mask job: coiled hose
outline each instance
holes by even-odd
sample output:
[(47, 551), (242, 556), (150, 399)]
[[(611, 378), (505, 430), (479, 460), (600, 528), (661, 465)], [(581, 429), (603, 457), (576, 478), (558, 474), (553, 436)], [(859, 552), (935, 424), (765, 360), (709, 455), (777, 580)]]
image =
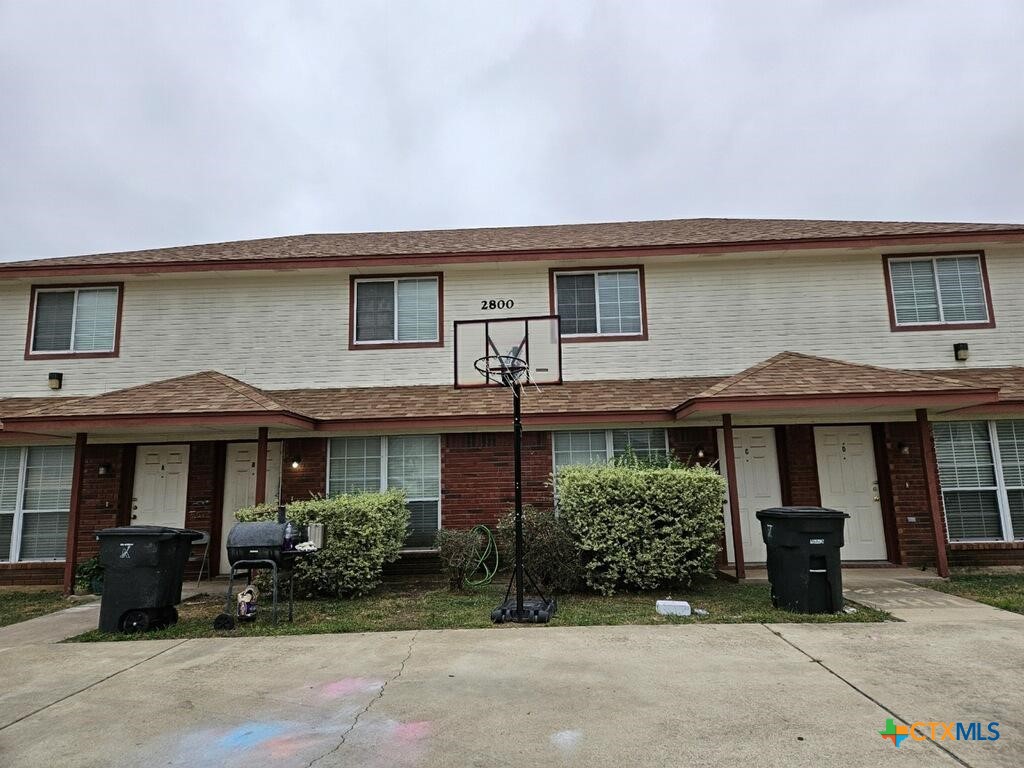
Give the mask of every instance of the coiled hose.
[(476, 562), (469, 571), (465, 582), (467, 586), (475, 587), (484, 586), (490, 584), (499, 567), (499, 554), (492, 531), (485, 525), (480, 524), (474, 527), (471, 532), (479, 534), (483, 537), (483, 547), (478, 549), (478, 556), (475, 552)]

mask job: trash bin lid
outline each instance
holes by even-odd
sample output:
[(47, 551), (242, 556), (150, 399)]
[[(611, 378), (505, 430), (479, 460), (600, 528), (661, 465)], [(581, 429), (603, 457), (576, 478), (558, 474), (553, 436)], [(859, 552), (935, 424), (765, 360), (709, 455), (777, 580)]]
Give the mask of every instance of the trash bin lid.
[(137, 526), (126, 526), (104, 529), (96, 532), (96, 538), (111, 537), (117, 537), (122, 538), (127, 536), (138, 537), (158, 537), (162, 539), (166, 539), (178, 536), (186, 537), (191, 540), (201, 538), (204, 533), (191, 529), (187, 529), (148, 525), (139, 525)]
[(849, 514), (839, 510), (820, 507), (806, 506), (789, 506), (783, 507), (768, 508), (756, 512), (756, 518), (761, 519), (810, 518), (848, 518)]

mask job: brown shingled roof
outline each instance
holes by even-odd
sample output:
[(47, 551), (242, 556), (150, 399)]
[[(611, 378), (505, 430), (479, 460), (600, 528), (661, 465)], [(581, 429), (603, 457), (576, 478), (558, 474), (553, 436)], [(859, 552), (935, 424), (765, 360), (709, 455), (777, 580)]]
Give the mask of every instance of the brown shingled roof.
[[(454, 389), (451, 385), (361, 388), (275, 390), (270, 392), (274, 397), (319, 420), (330, 421), (405, 418), (461, 417), (511, 415), (512, 403), (508, 390), (496, 387)], [(639, 379), (567, 382), (560, 386), (526, 387), (523, 403), (523, 414), (536, 415), (664, 412), (666, 417), (674, 406), (716, 381), (719, 377), (690, 377), (681, 378)]]
[(941, 375), (946, 378), (950, 378), (971, 386), (982, 387), (992, 387), (1000, 389), (1000, 400), (1007, 401), (1024, 401), (1024, 367), (1001, 367), (997, 368), (967, 368), (955, 370), (929, 371), (920, 372), (933, 375)]
[(731, 398), (751, 397), (836, 395), (967, 390), (973, 385), (939, 375), (858, 364), (805, 354), (786, 351), (716, 383), (697, 395), (694, 399)]
[(313, 234), (14, 262), (0, 264), (0, 276), (7, 272), (52, 268), (177, 265), (208, 263), (227, 265), (258, 261), (310, 261), (353, 258), (512, 253), (630, 248), (697, 247), (764, 243), (769, 244), (840, 241), (875, 238), (897, 239), (918, 236), (1023, 234), (1024, 224), (897, 222), (782, 219), (743, 219), (699, 218), (671, 220), (415, 231)]
[(55, 400), (45, 398), (35, 407), (17, 414), (23, 418), (99, 417), (130, 415), (172, 415), (216, 413), (297, 413), (295, 409), (276, 400), (266, 393), (239, 380), (215, 371), (207, 371), (113, 391), (95, 396)]

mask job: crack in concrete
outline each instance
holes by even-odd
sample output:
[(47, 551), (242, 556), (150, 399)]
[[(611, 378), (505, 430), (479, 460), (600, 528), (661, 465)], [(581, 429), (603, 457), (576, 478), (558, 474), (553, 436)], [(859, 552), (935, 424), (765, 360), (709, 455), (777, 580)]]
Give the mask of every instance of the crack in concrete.
[[(790, 640), (781, 633), (762, 623), (761, 626), (832, 675), (859, 694), (883, 710), (901, 723), (909, 728), (912, 723), (828, 666), (820, 659), (813, 656)], [(943, 752), (952, 759), (965, 768), (972, 768), (972, 766), (949, 749), (926, 734), (924, 739)]]
[(406, 655), (402, 660), (396, 674), (381, 685), (375, 697), (370, 700), (364, 708), (355, 715), (351, 724), (341, 735), (339, 741), (334, 747), (307, 763), (306, 768), (311, 768), (322, 760), (339, 751), (346, 742), (348, 737), (355, 729), (363, 715), (367, 714), (374, 705), (383, 698), (387, 686), (401, 677), (412, 654), (414, 645), (419, 633), (418, 629), (411, 637)]
[(159, 656), (183, 645), (190, 641), (186, 639), (124, 668), (105, 676), (100, 679), (49, 703), (10, 722), (0, 727), (0, 731), (4, 730), (77, 695), (93, 688), (123, 673), (131, 670)]

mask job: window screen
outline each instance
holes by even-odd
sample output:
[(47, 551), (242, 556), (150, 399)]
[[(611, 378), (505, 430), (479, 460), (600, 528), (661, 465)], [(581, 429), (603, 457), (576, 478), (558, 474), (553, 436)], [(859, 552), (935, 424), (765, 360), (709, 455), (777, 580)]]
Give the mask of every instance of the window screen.
[(596, 299), (594, 274), (567, 274), (556, 276), (557, 309), (563, 334), (593, 334), (598, 332)]
[(36, 298), (33, 343), (32, 351), (70, 351), (72, 347), (71, 343), (73, 326), (75, 295), (74, 291), (58, 292), (38, 292)]
[(395, 293), (393, 281), (356, 282), (356, 324), (355, 341), (393, 341), (395, 337)]

